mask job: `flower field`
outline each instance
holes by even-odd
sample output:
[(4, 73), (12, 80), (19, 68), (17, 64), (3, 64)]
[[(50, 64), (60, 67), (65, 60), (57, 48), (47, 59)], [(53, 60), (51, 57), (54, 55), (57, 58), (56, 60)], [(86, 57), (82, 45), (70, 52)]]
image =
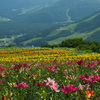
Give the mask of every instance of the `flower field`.
[(80, 55), (74, 52), (65, 50), (55, 49), (34, 48), (30, 48), (28, 49), (3, 50), (0, 50), (0, 100), (100, 100), (100, 54), (97, 53), (83, 54)]

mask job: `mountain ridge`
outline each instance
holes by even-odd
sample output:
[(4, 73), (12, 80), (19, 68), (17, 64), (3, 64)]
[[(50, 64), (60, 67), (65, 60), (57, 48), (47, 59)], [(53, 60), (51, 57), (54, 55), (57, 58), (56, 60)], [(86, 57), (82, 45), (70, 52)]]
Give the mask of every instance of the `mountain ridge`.
[[(21, 46), (26, 45), (30, 45), (34, 44), (36, 46), (41, 46), (42, 44), (49, 43), (59, 42), (67, 37), (68, 38), (73, 36), (74, 37), (78, 35), (80, 38), (81, 36), (85, 39), (86, 39), (93, 33), (91, 27), (97, 30), (99, 30), (97, 25), (100, 25), (97, 20), (97, 23), (99, 24), (91, 24), (92, 23), (96, 21), (96, 20), (92, 20), (99, 14), (95, 15), (95, 13), (92, 17), (90, 15), (95, 12), (100, 11), (100, 0), (56, 0), (32, 0), (16, 0), (18, 1), (12, 0), (14, 1), (10, 0), (6, 1), (0, 1), (0, 17), (1, 15), (0, 24), (0, 43), (3, 45), (5, 45), (2, 40), (9, 41), (4, 39), (7, 38), (5, 39), (9, 38), (11, 41), (12, 37), (11, 39), (12, 35), (14, 38), (13, 42), (17, 44), (15, 45)], [(84, 32), (89, 32), (89, 34), (88, 35), (84, 35)], [(84, 20), (83, 18), (88, 17), (86, 16), (90, 16), (88, 19)], [(69, 26), (67, 25), (70, 23), (71, 23)], [(9, 5), (14, 4), (11, 6)], [(84, 26), (82, 29), (83, 24)], [(9, 21), (6, 20), (9, 19)], [(58, 40), (55, 39), (59, 38), (58, 39)], [(42, 40), (43, 42), (43, 43), (41, 42)], [(85, 28), (88, 27), (87, 29)], [(71, 34), (70, 36), (68, 35)], [(41, 3), (42, 1), (42, 5)], [(78, 19), (78, 23), (77, 21)], [(83, 23), (82, 22), (83, 19)], [(38, 45), (37, 43), (38, 41)]]

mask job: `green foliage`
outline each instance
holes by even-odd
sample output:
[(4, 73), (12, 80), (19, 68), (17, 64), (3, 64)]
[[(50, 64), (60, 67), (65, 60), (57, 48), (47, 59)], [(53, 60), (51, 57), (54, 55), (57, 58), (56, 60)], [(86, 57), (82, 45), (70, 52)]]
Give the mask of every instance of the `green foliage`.
[(44, 44), (46, 45), (42, 45), (41, 47), (47, 47), (51, 48), (52, 46), (48, 44)]
[(75, 38), (71, 39), (68, 39), (63, 41), (59, 44), (55, 45), (49, 45), (47, 44), (42, 46), (45, 47), (53, 47), (51, 46), (58, 47), (64, 47), (73, 48), (77, 48), (77, 50), (87, 50), (88, 52), (88, 50), (93, 52), (97, 52), (100, 53), (100, 43), (96, 41), (86, 41), (81, 38)]

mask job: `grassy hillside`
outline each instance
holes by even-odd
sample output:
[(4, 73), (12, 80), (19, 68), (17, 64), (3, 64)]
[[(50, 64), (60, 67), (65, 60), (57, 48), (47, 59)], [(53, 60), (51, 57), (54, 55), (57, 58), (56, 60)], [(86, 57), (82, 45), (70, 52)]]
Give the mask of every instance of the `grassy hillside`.
[[(26, 29), (24, 30), (21, 29), (21, 24), (18, 24), (16, 32), (18, 32), (18, 29), (22, 30), (22, 34), (23, 33), (26, 31), (28, 32), (29, 31), (32, 33), (30, 34), (25, 34), (20, 36), (20, 32), (18, 35), (20, 37), (16, 37), (18, 36), (16, 35), (13, 36), (17, 38), (12, 39), (10, 34), (13, 33), (13, 30), (9, 32), (7, 32), (6, 26), (4, 22), (3, 24), (5, 26), (3, 27), (4, 31), (6, 29), (6, 33), (9, 34), (9, 39), (8, 38), (6, 43), (12, 43), (12, 41), (17, 45), (20, 46), (24, 45), (25, 46), (32, 46), (32, 45), (36, 46), (40, 46), (46, 44), (57, 44), (62, 42), (63, 40), (71, 38), (84, 38), (82, 39), (89, 41), (87, 40), (95, 41), (93, 40), (99, 41), (100, 35), (99, 36), (100, 30), (100, 12), (96, 12), (98, 13), (95, 13), (90, 16), (76, 22), (72, 22), (70, 25), (70, 23), (68, 24), (64, 23), (58, 24), (50, 28), (48, 28), (45, 30), (39, 32), (38, 33), (39, 29), (38, 30), (37, 32), (37, 29), (35, 33), (32, 32), (31, 28), (29, 29), (31, 30), (27, 30), (26, 26), (27, 27), (34, 27), (33, 28), (34, 31), (35, 29), (34, 24), (28, 25), (30, 24), (24, 24), (23, 22), (23, 27)], [(4, 34), (4, 39), (1, 39), (2, 45), (4, 45), (4, 42), (2, 41), (5, 41), (5, 36)], [(13, 28), (16, 28), (16, 23), (15, 26), (13, 24)], [(1, 33), (3, 32), (1, 31), (0, 31)], [(11, 41), (9, 42), (8, 41), (8, 40)], [(45, 26), (47, 25), (46, 23)], [(39, 23), (38, 26), (39, 27)], [(10, 24), (9, 25), (10, 27)]]
[[(26, 34), (32, 34), (36, 33), (36, 30), (42, 30), (42, 28), (44, 29), (48, 28), (46, 27), (47, 25), (49, 26), (47, 27), (52, 26), (51, 23), (54, 25), (55, 24), (57, 24), (65, 22), (70, 22), (78, 20), (87, 16), (95, 12), (96, 11), (100, 10), (100, 4), (99, 0), (91, 0), (91, 3), (90, 0), (16, 0), (8, 0), (6, 1), (0, 1), (0, 16), (2, 16), (4, 18), (8, 18), (12, 20), (11, 23), (5, 23), (6, 26), (4, 26), (4, 23), (0, 23), (1, 31), (0, 36), (2, 36), (1, 33), (6, 36), (9, 37), (9, 34), (6, 33), (8, 33), (17, 35), (21, 33)], [(6, 27), (6, 31), (5, 29), (3, 30), (4, 27)], [(14, 28), (12, 27), (15, 26)], [(19, 24), (20, 22), (20, 26)], [(13, 33), (12, 31), (13, 29)], [(17, 29), (17, 33), (16, 31)], [(4, 38), (3, 36), (2, 38)], [(45, 25), (46, 23), (46, 26)]]
[[(71, 24), (63, 24), (53, 27), (50, 28), (40, 33), (40, 35), (37, 35), (35, 39), (33, 37), (33, 40), (31, 39), (29, 39), (33, 41), (30, 41), (28, 39), (27, 45), (32, 45), (32, 44), (36, 46), (41, 40), (41, 44), (45, 43), (46, 45), (46, 43), (49, 44), (57, 44), (66, 39), (73, 38), (83, 38), (85, 40), (100, 41), (99, 39), (100, 37), (99, 32), (100, 34), (100, 12), (98, 12), (94, 14), (81, 20), (77, 22), (75, 22)], [(26, 43), (26, 41), (23, 41), (23, 43)], [(40, 46), (39, 44), (38, 46)]]

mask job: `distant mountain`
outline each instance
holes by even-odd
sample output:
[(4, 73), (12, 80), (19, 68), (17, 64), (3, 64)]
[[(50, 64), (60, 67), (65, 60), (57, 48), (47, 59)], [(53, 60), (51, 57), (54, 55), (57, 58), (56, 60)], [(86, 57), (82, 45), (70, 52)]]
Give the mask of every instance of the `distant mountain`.
[(78, 20), (87, 16), (95, 12), (95, 11), (99, 11), (100, 9), (100, 0), (59, 0), (59, 1), (54, 4), (55, 5), (49, 6), (45, 9), (46, 8), (44, 8), (37, 12), (33, 14), (34, 13), (31, 13), (23, 19), (23, 22), (29, 22), (40, 23), (57, 22), (55, 23), (60, 22), (70, 22)]
[[(56, 25), (43, 31), (42, 32), (37, 34), (33, 39), (31, 35), (30, 38), (28, 40), (26, 39), (28, 41), (23, 40), (24, 38), (25, 40), (25, 37), (22, 39), (22, 37), (19, 38), (20, 44), (21, 46), (22, 44), (29, 45), (40, 46), (46, 44), (57, 44), (66, 39), (73, 38), (83, 38), (84, 40), (91, 41), (99, 41), (100, 43), (100, 12), (97, 12), (93, 14), (92, 15), (85, 18), (76, 22), (74, 22), (70, 24), (63, 23), (63, 24)], [(18, 39), (14, 40), (17, 42)], [(26, 36), (27, 38), (27, 35)]]
[(21, 15), (25, 14), (31, 11), (34, 12), (39, 10), (47, 5), (51, 5), (58, 1), (59, 0), (0, 0), (0, 16), (5, 17), (11, 18), (14, 19), (14, 18), (21, 17)]
[(17, 20), (18, 22), (18, 18), (21, 22), (27, 23), (25, 22), (32, 23), (47, 23), (51, 22), (55, 23), (60, 22), (69, 22), (78, 20), (87, 16), (95, 12), (100, 10), (100, 0), (2, 0), (0, 2), (0, 16), (8, 18), (12, 20)]
[[(64, 26), (69, 28), (73, 30), (68, 30), (59, 29), (58, 25), (59, 26), (60, 24), (60, 27), (65, 27), (62, 25), (64, 22), (64, 25), (70, 23), (74, 22), (83, 18), (97, 11), (100, 11), (100, 0), (0, 0), (0, 40), (1, 45), (3, 45), (11, 43), (16, 43), (16, 45), (29, 45), (34, 44), (35, 46), (39, 46), (44, 44), (47, 43), (54, 43), (59, 42), (65, 38), (61, 38), (61, 37), (65, 37), (66, 39), (66, 31), (67, 33), (67, 38), (69, 37), (69, 33), (71, 34), (70, 37), (73, 36), (75, 37), (78, 33), (82, 33), (80, 34), (82, 35), (86, 29), (82, 29), (83, 23), (80, 23), (80, 25), (76, 24), (72, 24), (68, 26)], [(86, 28), (90, 23), (86, 23), (87, 24)], [(57, 38), (61, 40), (57, 41), (56, 40)], [(56, 30), (55, 30), (58, 26), (57, 33)], [(93, 25), (97, 27), (97, 25), (95, 24)], [(85, 38), (88, 37), (86, 34)], [(75, 30), (72, 28), (73, 26), (75, 29)], [(52, 27), (50, 30), (49, 27)], [(54, 27), (52, 26), (55, 25)], [(41, 31), (44, 30), (46, 31)], [(7, 42), (10, 41), (9, 43)]]

